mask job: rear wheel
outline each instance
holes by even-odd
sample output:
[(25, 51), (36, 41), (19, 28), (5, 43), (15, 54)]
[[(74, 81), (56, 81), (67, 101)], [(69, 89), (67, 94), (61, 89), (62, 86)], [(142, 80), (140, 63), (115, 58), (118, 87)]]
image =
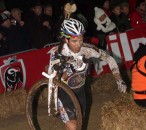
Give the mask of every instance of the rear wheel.
[[(48, 79), (44, 78), (35, 83), (30, 90), (28, 94), (26, 105), (26, 113), (28, 121), (29, 124), (32, 130), (65, 130), (65, 126), (60, 117), (61, 116), (48, 116), (47, 110), (48, 110), (47, 106), (48, 102), (47, 104), (48, 95), (47, 97), (48, 91), (47, 92), (48, 83)], [(77, 129), (77, 130), (81, 130), (82, 128), (82, 118), (81, 109), (78, 101), (75, 95), (71, 89), (65, 84), (61, 82), (57, 81), (59, 80), (54, 80), (55, 84), (60, 88), (68, 95), (74, 106), (76, 111)]]

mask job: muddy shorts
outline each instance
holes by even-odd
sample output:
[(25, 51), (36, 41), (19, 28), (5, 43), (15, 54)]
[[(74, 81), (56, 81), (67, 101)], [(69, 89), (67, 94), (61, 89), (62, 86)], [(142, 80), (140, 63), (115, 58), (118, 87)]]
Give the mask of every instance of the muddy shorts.
[[(76, 120), (76, 111), (74, 106), (68, 95), (61, 89), (59, 87), (58, 98), (59, 98), (58, 101), (58, 107), (60, 111), (61, 117), (64, 123), (66, 123), (68, 121), (72, 120)], [(81, 107), (82, 113), (84, 116), (85, 112), (86, 105), (85, 92), (83, 85), (82, 87), (75, 89), (73, 89), (73, 91), (75, 94), (78, 100)]]

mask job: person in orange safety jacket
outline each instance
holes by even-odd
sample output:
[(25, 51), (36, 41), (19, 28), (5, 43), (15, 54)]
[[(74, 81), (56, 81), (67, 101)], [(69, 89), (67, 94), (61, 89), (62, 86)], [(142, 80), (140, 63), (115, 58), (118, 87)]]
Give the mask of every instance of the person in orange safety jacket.
[(137, 105), (144, 107), (146, 107), (146, 56), (144, 56), (137, 62), (139, 63), (135, 64), (132, 70), (132, 85), (131, 83), (132, 88), (134, 91), (134, 100)]

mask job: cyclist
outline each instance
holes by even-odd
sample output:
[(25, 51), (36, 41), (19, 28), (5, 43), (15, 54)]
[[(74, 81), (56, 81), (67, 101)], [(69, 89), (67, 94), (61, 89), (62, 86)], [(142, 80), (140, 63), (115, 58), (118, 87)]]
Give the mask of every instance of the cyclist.
[[(83, 39), (85, 31), (84, 28), (83, 24), (77, 20), (71, 18), (69, 19), (64, 20), (61, 26), (61, 35), (62, 41), (59, 46), (55, 47), (50, 50), (51, 55), (50, 60), (50, 66), (51, 66), (51, 62), (55, 59), (56, 54), (59, 54), (68, 57), (72, 57), (69, 59), (71, 64), (73, 65), (67, 67), (63, 70), (63, 74), (61, 80), (67, 84), (73, 91), (77, 97), (78, 100), (81, 106), (81, 108), (83, 116), (84, 116), (85, 112), (86, 101), (85, 97), (84, 86), (83, 88), (85, 82), (86, 74), (88, 66), (88, 63), (83, 61), (84, 57), (88, 59), (91, 58), (98, 58), (107, 62), (112, 72), (118, 86), (119, 91), (125, 93), (127, 87), (125, 83), (121, 78), (118, 66), (115, 60), (109, 55), (104, 51), (93, 46), (85, 43), (83, 43)], [(63, 90), (59, 90), (58, 95), (59, 99), (58, 102), (59, 110), (60, 108), (61, 117), (66, 126), (66, 130), (76, 130), (76, 113), (73, 106), (70, 101), (66, 94), (61, 91)], [(47, 73), (52, 73), (50, 72), (54, 70), (52, 67), (49, 67), (49, 72)], [(80, 69), (83, 67), (84, 65), (84, 69)]]

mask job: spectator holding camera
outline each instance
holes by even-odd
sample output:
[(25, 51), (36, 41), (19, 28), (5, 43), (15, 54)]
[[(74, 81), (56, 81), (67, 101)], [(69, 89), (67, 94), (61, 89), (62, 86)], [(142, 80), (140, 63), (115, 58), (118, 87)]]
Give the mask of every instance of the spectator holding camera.
[(24, 21), (22, 19), (22, 11), (18, 8), (13, 8), (11, 11), (11, 23), (15, 25), (18, 24), (19, 24), (19, 26), (23, 27), (24, 25)]

